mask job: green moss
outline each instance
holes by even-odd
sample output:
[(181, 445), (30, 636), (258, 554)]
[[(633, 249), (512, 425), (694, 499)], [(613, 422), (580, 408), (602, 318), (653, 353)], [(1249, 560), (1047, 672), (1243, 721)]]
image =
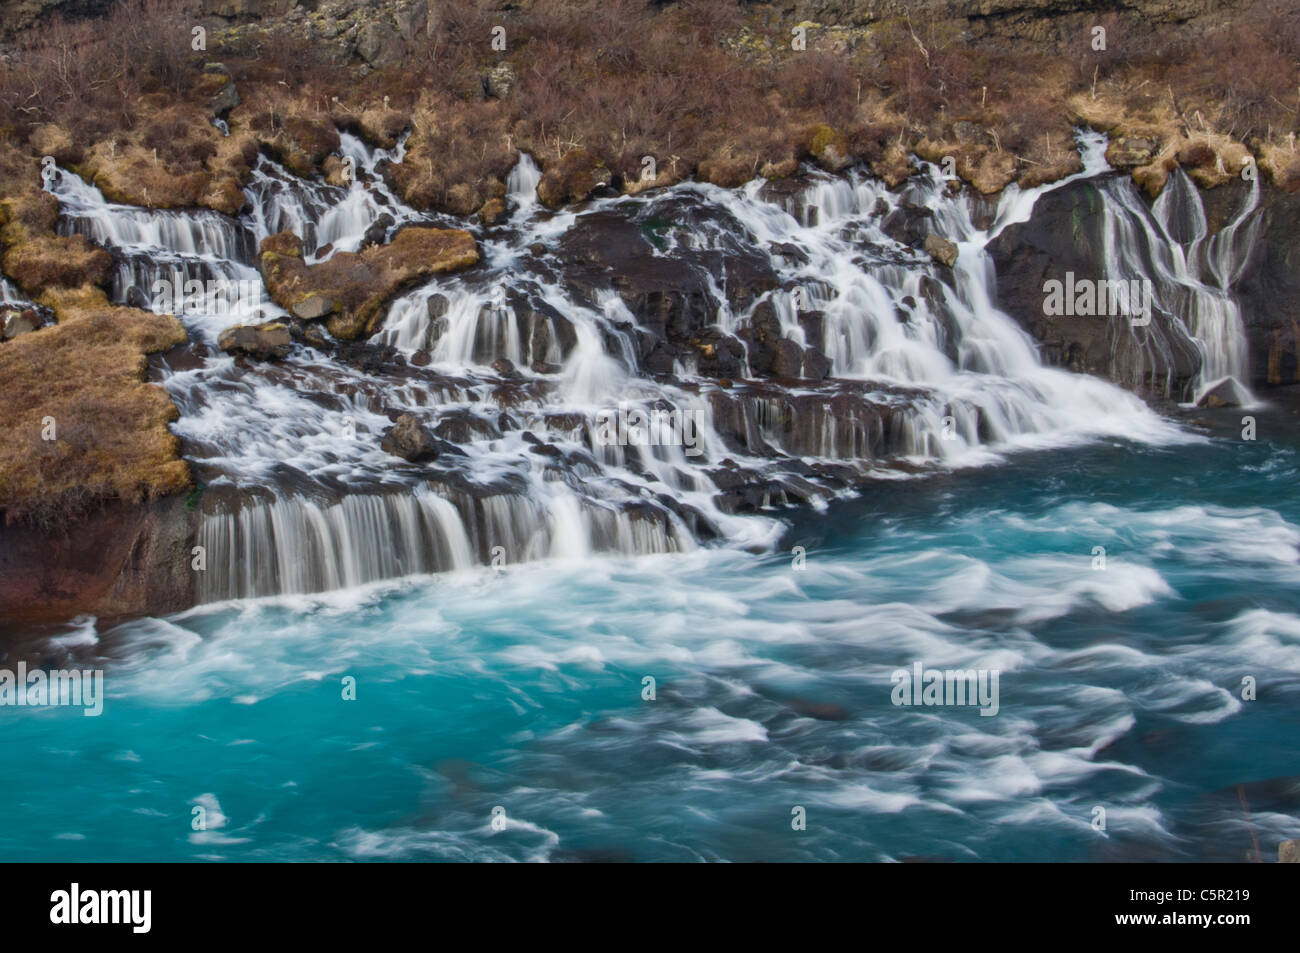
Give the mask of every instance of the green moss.
[(808, 151), (814, 155), (820, 155), (828, 146), (833, 144), (837, 138), (836, 133), (827, 124), (817, 124), (811, 128), (808, 143)]
[(663, 219), (652, 217), (642, 222), (640, 227), (642, 232), (655, 248), (661, 251), (666, 250), (667, 245), (662, 235), (673, 228), (673, 224)]

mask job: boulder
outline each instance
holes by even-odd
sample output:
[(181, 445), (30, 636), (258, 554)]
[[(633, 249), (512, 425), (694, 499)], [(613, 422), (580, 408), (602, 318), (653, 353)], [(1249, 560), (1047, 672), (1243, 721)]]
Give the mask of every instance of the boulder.
[(697, 371), (701, 376), (713, 378), (740, 378), (743, 372), (744, 346), (738, 339), (724, 333), (715, 327), (707, 327), (697, 337), (692, 339), (689, 343), (697, 358)]
[(1237, 383), (1231, 378), (1226, 378), (1202, 395), (1197, 402), (1197, 407), (1213, 409), (1239, 407), (1242, 403), (1243, 396)]
[(516, 84), (516, 74), (513, 66), (507, 62), (502, 62), (492, 67), (484, 76), (483, 83), (485, 93), (490, 97), (503, 100), (509, 98)]
[(501, 357), (494, 360), (491, 364), (492, 369), (501, 376), (509, 378), (516, 378), (520, 376), (518, 371), (513, 362), (507, 358)]
[(388, 229), (392, 228), (395, 223), (394, 217), (388, 213), (383, 213), (365, 230), (361, 244), (362, 249), (375, 245), (382, 245), (387, 237)]
[(885, 214), (881, 223), (881, 229), (886, 235), (902, 244), (912, 246), (922, 243), (929, 232), (930, 224), (933, 218), (933, 210), (904, 200)]
[(799, 378), (802, 374), (804, 362), (803, 349), (795, 342), (784, 338), (776, 342), (775, 352), (772, 367), (773, 376), (783, 378)]
[(931, 234), (924, 240), (923, 249), (933, 259), (943, 265), (950, 268), (954, 265), (958, 255), (958, 246), (953, 242), (940, 236)]
[(828, 171), (837, 172), (842, 170), (852, 163), (852, 156), (846, 140), (843, 134), (824, 124), (819, 124), (810, 128), (806, 135), (805, 146), (806, 152)]
[(973, 122), (962, 120), (953, 123), (952, 130), (953, 136), (960, 145), (975, 144), (986, 144), (991, 139), (984, 128)]
[(755, 308), (748, 323), (738, 330), (738, 336), (746, 343), (749, 366), (753, 374), (761, 376), (771, 374), (776, 358), (776, 350), (782, 338), (780, 323), (771, 300), (761, 301)]
[(1278, 863), (1300, 863), (1300, 840), (1289, 840), (1280, 842), (1278, 852)]
[(36, 313), (30, 308), (26, 309), (10, 306), (0, 307), (0, 335), (7, 341), (19, 336), (36, 330), (39, 323)]
[(312, 294), (293, 305), (292, 311), (295, 316), (303, 320), (316, 320), (331, 314), (335, 309), (334, 304), (328, 297), (318, 294)]
[(219, 348), (228, 353), (247, 356), (259, 360), (273, 360), (285, 357), (293, 346), (288, 326), (282, 322), (275, 321), (256, 325), (236, 325), (222, 332), (218, 340)]
[(380, 445), (384, 451), (412, 462), (420, 462), (434, 459), (444, 452), (445, 443), (436, 437), (412, 414), (402, 414), (393, 425), (385, 430)]
[(1106, 159), (1114, 169), (1127, 170), (1147, 165), (1152, 162), (1159, 148), (1158, 143), (1151, 139), (1143, 137), (1129, 136), (1112, 140), (1107, 148)]
[(356, 52), (366, 63), (375, 68), (394, 66), (401, 62), (405, 54), (405, 45), (399, 33), (391, 26), (382, 22), (370, 21), (363, 25), (358, 35)]
[(809, 347), (804, 350), (804, 357), (803, 376), (810, 380), (818, 381), (823, 380), (829, 376), (832, 366), (830, 358), (821, 351), (815, 348)]
[(221, 82), (205, 78), (207, 83), (216, 88), (209, 96), (207, 103), (207, 109), (215, 117), (220, 117), (240, 105), (240, 97), (234, 83), (228, 77)]

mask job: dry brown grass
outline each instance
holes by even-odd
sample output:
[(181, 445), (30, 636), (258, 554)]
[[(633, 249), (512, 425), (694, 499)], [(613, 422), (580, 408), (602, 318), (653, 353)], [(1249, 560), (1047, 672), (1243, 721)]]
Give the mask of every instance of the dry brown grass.
[(11, 145), (0, 151), (0, 175), (5, 183), (5, 194), (0, 197), (0, 267), (26, 294), (37, 295), (48, 287), (70, 288), (102, 281), (111, 263), (111, 255), (80, 236), (57, 236), (53, 231), (57, 218), (57, 201), (41, 188), (40, 168), (34, 157), (24, 155)]
[(405, 286), (432, 275), (467, 267), (479, 261), (474, 237), (467, 231), (416, 227), (401, 230), (388, 245), (369, 247), (359, 253), (340, 252), (323, 262), (309, 266), (302, 257), (302, 239), (289, 231), (265, 238), (261, 246), (261, 267), (269, 295), (289, 311), (307, 299), (319, 297), (329, 302), (328, 328), (335, 337), (350, 339), (372, 334), (383, 316), (381, 306)]
[[(1249, 4), (1218, 29), (1196, 39), (1174, 27), (1158, 29), (1124, 13), (1098, 14), (1109, 40), (1105, 52), (1080, 44), (1063, 53), (1027, 42), (970, 44), (961, 34), (962, 23), (919, 16), (882, 21), (855, 33), (815, 27), (805, 52), (791, 50), (788, 24), (762, 22), (743, 4), (719, 0), (658, 4), (635, 0), (577, 0), (503, 8), (485, 0), (447, 0), (417, 30), (407, 62), (357, 80), (348, 67), (328, 62), (323, 50), (282, 29), (214, 51), (230, 68), (245, 103), (231, 117), (232, 127), (303, 175), (319, 174), (337, 145), (334, 125), (389, 146), (404, 129), (412, 129), (407, 162), (387, 173), (403, 197), (417, 205), (466, 215), (500, 199), (505, 174), (522, 149), (548, 167), (581, 148), (610, 171), (615, 188), (640, 190), (643, 156), (654, 156), (660, 185), (694, 175), (729, 183), (810, 157), (805, 130), (824, 123), (849, 146), (846, 158), (865, 161), (892, 181), (903, 171), (898, 158), (925, 142), (957, 160), (960, 172), (984, 191), (1012, 181), (1044, 181), (1076, 167), (1069, 129), (1080, 113), (1066, 104), (1079, 95), (1109, 102), (1112, 116), (1166, 125), (1170, 108), (1183, 136), (1220, 135), (1254, 148), (1284, 143), (1300, 123), (1300, 13), (1272, 0)], [(128, 0), (136, 19), (116, 15), (96, 25), (51, 23), (0, 74), (0, 121), (31, 132), (31, 147), (72, 160), (89, 153), (102, 171), (104, 142), (140, 147), (177, 186), (149, 185), (149, 202), (200, 203), (233, 211), (245, 171), (212, 152), (228, 150), (199, 119), (169, 117), (163, 100), (200, 106), (215, 80), (194, 74), (198, 61), (138, 23), (172, 24), (190, 0)], [(483, 76), (504, 61), (514, 68), (516, 89), (507, 101), (484, 100)], [(154, 170), (139, 162), (117, 175), (117, 195), (139, 201)], [(507, 27), (508, 49), (493, 52), (487, 38), (493, 25)], [(979, 142), (953, 133), (963, 120), (986, 130)]]
[[(84, 508), (111, 499), (137, 501), (176, 492), (190, 485), (188, 465), (178, 457), (178, 440), (166, 427), (178, 414), (166, 392), (145, 382), (146, 354), (183, 342), (185, 334), (176, 318), (107, 305), (102, 296), (84, 292), (59, 298), (61, 323), (0, 345), (0, 398), (7, 410), (0, 418), (0, 511), (7, 521), (19, 519), (48, 523), (77, 518)], [(52, 418), (55, 440), (44, 439), (48, 418)]]
[(102, 282), (112, 262), (111, 255), (103, 249), (90, 243), (82, 236), (41, 235), (4, 250), (2, 262), (4, 271), (26, 292), (34, 295), (52, 287), (70, 288)]

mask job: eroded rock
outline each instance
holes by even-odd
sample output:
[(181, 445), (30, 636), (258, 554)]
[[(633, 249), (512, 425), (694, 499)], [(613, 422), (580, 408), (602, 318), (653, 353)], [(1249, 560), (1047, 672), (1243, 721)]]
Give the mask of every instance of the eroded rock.
[(369, 247), (358, 253), (340, 252), (323, 262), (310, 265), (304, 261), (302, 238), (288, 231), (267, 238), (261, 244), (260, 264), (268, 292), (275, 302), (302, 318), (328, 316), (329, 333), (345, 341), (369, 336), (377, 330), (385, 315), (382, 305), (402, 289), (433, 275), (469, 267), (479, 260), (474, 236), (463, 230), (414, 227), (401, 230), (389, 245)]
[(925, 238), (923, 249), (932, 259), (949, 268), (953, 267), (958, 257), (958, 247), (954, 242), (932, 233)]
[(283, 358), (290, 352), (292, 345), (290, 330), (286, 324), (277, 321), (254, 325), (238, 325), (228, 328), (221, 333), (218, 339), (218, 347), (227, 353), (244, 355), (257, 360), (271, 360)]

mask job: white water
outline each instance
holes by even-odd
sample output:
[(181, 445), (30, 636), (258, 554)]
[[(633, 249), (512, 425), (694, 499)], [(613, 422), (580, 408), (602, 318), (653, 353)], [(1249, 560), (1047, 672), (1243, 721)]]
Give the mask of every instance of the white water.
[[(1230, 290), (1246, 263), (1260, 228), (1258, 179), (1252, 182), (1247, 200), (1228, 224), (1211, 236), (1200, 191), (1181, 169), (1174, 171), (1157, 200), (1148, 208), (1129, 177), (1117, 177), (1100, 180), (1107, 278), (1150, 280), (1154, 299), (1152, 310), (1158, 318), (1151, 329), (1128, 328), (1128, 333), (1140, 336), (1143, 348), (1168, 354), (1170, 345), (1164, 335), (1178, 336), (1198, 350), (1202, 364), (1191, 395), (1195, 399), (1225, 379), (1232, 378), (1242, 403), (1249, 401), (1246, 335), (1240, 309)], [(1135, 384), (1148, 369), (1138, 366)]]
[[(167, 371), (163, 382), (182, 412), (175, 426), (204, 488), (199, 540), (209, 558), (198, 588), (201, 600), (323, 590), (481, 562), (690, 550), (702, 533), (755, 549), (772, 543), (780, 529), (775, 514), (739, 516), (719, 504), (721, 462), (756, 483), (759, 508), (844, 492), (844, 482), (826, 465), (849, 463), (859, 474), (889, 474), (893, 458), (958, 466), (988, 463), (1004, 451), (1105, 437), (1161, 442), (1184, 439), (1132, 394), (1103, 381), (1043, 366), (1033, 340), (994, 304), (994, 273), (985, 245), (1007, 224), (1027, 219), (1042, 189), (1005, 191), (990, 229), (977, 229), (965, 199), (949, 197), (931, 166), (895, 194), (860, 174), (835, 179), (818, 173), (798, 196), (769, 202), (758, 182), (736, 192), (694, 184), (649, 197), (596, 201), (581, 212), (547, 213), (535, 201), (538, 170), (526, 156), (508, 181), (511, 221), (479, 239), (484, 263), (466, 273), (438, 280), (395, 300), (375, 343), (393, 347), (407, 362), (362, 370), (302, 346), (282, 362), (241, 366), (213, 351), (198, 369)], [(259, 240), (287, 226), (305, 237), (308, 255), (356, 249), (381, 214), (402, 223), (464, 225), (404, 207), (374, 173), (380, 160), (401, 161), (344, 135), (343, 153), (354, 158), (358, 179), (347, 190), (304, 182), (262, 159), (248, 192), (256, 207), (237, 221), (211, 212), (156, 212), (106, 204), (96, 190), (65, 172), (54, 183), (64, 228), (112, 247), (118, 263), (113, 293), (122, 300), (148, 292), (154, 281), (215, 278), (259, 282), (254, 255)], [(722, 260), (709, 274), (716, 327), (733, 332), (770, 303), (786, 338), (826, 352), (834, 381), (724, 388), (696, 374), (692, 357), (677, 355), (675, 376), (651, 378), (640, 367), (632, 313), (612, 290), (583, 301), (561, 280), (568, 262), (527, 251), (538, 242), (548, 249), (591, 214), (629, 207), (639, 214), (687, 214), (691, 226), (671, 228), (652, 255), (673, 257), (689, 269)], [(1194, 230), (1190, 251), (1170, 250), (1156, 275), (1194, 301), (1187, 329), (1207, 354), (1206, 374), (1238, 373), (1240, 320), (1226, 291), (1254, 232), (1236, 227), (1212, 239)], [(592, 441), (595, 416), (619, 406), (666, 406), (701, 418), (698, 457), (678, 446), (627, 448)], [(904, 200), (933, 209), (932, 229), (959, 243), (960, 257), (951, 273), (884, 235), (877, 203), (893, 208)], [(465, 453), (409, 465), (379, 449), (391, 417), (414, 412), (429, 424), (469, 427), (469, 438), (449, 436)], [(719, 251), (767, 262), (779, 284), (734, 310), (727, 300), (727, 259)], [(1177, 189), (1144, 218), (1121, 190), (1103, 186), (1109, 222), (1154, 220), (1167, 235), (1196, 195)], [(211, 346), (222, 329), (257, 315), (182, 314), (192, 340)], [(1103, 173), (1102, 139), (1087, 136), (1085, 177)], [(810, 309), (823, 313), (822, 332), (812, 341), (798, 318)], [(772, 252), (773, 242), (798, 248), (801, 263)], [(518, 366), (514, 377), (489, 366), (500, 357)], [(430, 364), (419, 371), (408, 363), (426, 354)], [(260, 314), (283, 314), (267, 301)]]

